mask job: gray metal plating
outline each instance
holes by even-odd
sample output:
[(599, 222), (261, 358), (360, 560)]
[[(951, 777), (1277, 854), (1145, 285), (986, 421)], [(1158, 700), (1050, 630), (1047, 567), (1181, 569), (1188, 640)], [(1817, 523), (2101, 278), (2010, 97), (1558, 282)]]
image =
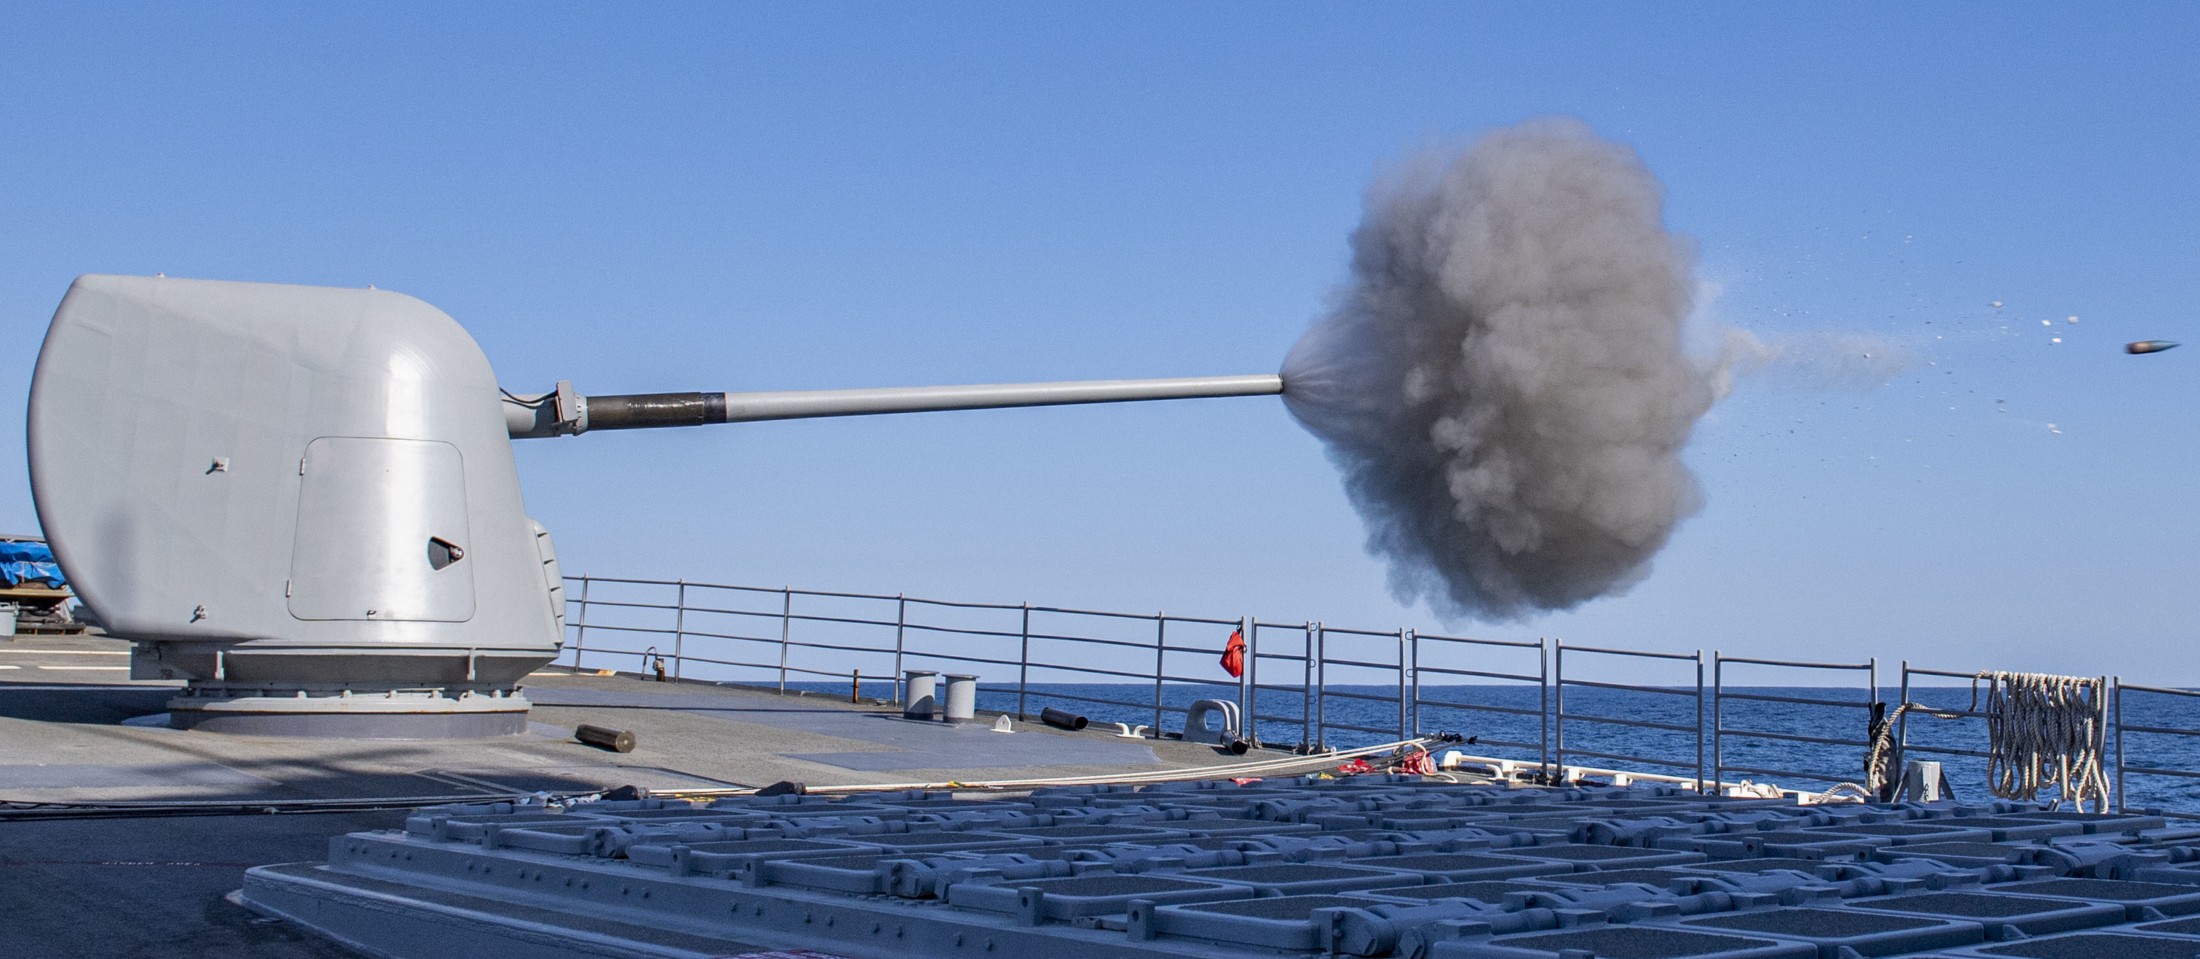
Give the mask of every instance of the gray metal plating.
[(137, 277), (83, 276), (59, 306), (42, 347), (30, 394), (28, 428), (33, 495), (46, 536), (82, 602), (112, 634), (137, 642), (131, 677), (188, 683), (169, 711), (179, 725), (292, 735), (343, 735), (372, 723), (374, 737), (507, 735), (525, 729), (526, 701), (513, 695), (518, 681), (562, 649), (563, 588), (548, 534), (524, 513), (510, 438), (786, 418), (1267, 394), (1283, 390), (1277, 375), (796, 392), (648, 394), (588, 398), (563, 381), (550, 393), (523, 397), (499, 390), (481, 349), (452, 318), (417, 299), (385, 291)]
[(550, 393), (506, 396), (503, 407), (509, 434), (514, 438), (538, 438), (599, 430), (677, 427), (787, 419), (1221, 397), (1275, 395), (1284, 392), (1282, 377), (1272, 374), (1227, 376), (789, 391), (669, 393), (591, 396), (578, 395), (567, 381)]
[[(2117, 860), (2051, 855), (2063, 843), (2098, 844), (2100, 835), (2006, 844), (2037, 864), (1827, 861), (1807, 872), (1770, 857), (1763, 872), (1712, 872), (1704, 865), (1640, 869), (1673, 853), (1594, 841), (1649, 834), (1624, 827), (1634, 818), (1681, 824), (1695, 837), (1783, 829), (1834, 834), (1865, 820), (1931, 823), (2021, 819), (2028, 808), (2009, 803), (1818, 808), (1699, 796), (1668, 787), (1525, 789), (1370, 777), (1120, 789), (1052, 788), (1018, 800), (948, 799), (936, 793), (884, 793), (833, 801), (814, 796), (735, 797), (699, 807), (666, 800), (584, 803), (560, 812), (527, 804), (420, 810), (401, 832), (358, 833), (333, 840), (328, 864), (261, 867), (247, 874), (244, 903), (391, 957), (442, 955), (459, 939), (476, 955), (707, 956), (733, 951), (727, 944), (816, 949), (853, 957), (1013, 956), (1249, 958), (1282, 954), (1549, 959), (1583, 948), (1646, 957), (1830, 957), (1914, 952), (2063, 929), (2120, 930), (2166, 913), (2084, 905), (2088, 889), (2151, 903), (2181, 902), (2179, 886), (2050, 877), (2120, 873), (2199, 854), (2191, 839), (2102, 816), (2080, 820), (2116, 832)], [(1445, 810), (1475, 825), (1392, 831), (1348, 824), (1329, 830), (1282, 822), (1316, 809)], [(1526, 808), (1566, 809), (1577, 829), (1561, 836), (1521, 829)], [(1495, 863), (1523, 873), (1471, 883)]]
[(304, 703), (344, 714), (343, 695), (439, 688), (453, 708), (467, 696), (509, 694), (518, 679), (555, 656), (561, 644), (555, 563), (525, 510), (489, 364), (474, 341), (449, 317), (421, 301), (386, 291), (88, 275), (71, 286), (44, 340), (30, 393), (28, 431), (32, 487), (41, 525), (80, 598), (112, 634), (139, 642), (133, 677), (190, 681), (171, 714), (200, 717), (224, 699), (223, 720), (240, 719), (258, 702), (278, 724)]

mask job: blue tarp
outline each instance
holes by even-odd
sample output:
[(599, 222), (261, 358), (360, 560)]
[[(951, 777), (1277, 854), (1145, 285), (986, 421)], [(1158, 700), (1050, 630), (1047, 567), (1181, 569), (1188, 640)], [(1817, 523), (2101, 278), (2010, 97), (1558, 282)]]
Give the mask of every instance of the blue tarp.
[(49, 547), (45, 543), (8, 540), (0, 540), (0, 583), (10, 587), (32, 582), (62, 588), (66, 583), (60, 568), (56, 563)]

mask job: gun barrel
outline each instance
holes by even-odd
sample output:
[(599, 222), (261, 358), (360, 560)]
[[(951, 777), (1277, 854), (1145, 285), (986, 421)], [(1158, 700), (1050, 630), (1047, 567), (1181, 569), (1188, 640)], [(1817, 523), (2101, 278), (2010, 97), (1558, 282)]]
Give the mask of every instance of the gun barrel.
[(582, 397), (564, 383), (557, 392), (534, 397), (506, 397), (505, 408), (510, 436), (521, 438), (577, 433), (592, 430), (656, 428), (798, 418), (1236, 396), (1275, 395), (1284, 391), (1283, 380), (1276, 374), (1253, 375), (827, 390), (641, 394)]

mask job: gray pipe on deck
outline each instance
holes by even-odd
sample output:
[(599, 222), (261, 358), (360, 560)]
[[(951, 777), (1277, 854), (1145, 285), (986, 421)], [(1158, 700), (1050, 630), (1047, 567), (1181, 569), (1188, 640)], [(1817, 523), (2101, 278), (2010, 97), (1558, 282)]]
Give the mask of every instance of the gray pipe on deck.
[(574, 392), (569, 383), (561, 383), (557, 391), (537, 396), (506, 396), (504, 406), (509, 433), (514, 439), (579, 433), (591, 430), (656, 428), (798, 418), (1215, 397), (1281, 394), (1285, 385), (1278, 374), (1253, 375), (829, 390), (640, 394), (587, 397)]

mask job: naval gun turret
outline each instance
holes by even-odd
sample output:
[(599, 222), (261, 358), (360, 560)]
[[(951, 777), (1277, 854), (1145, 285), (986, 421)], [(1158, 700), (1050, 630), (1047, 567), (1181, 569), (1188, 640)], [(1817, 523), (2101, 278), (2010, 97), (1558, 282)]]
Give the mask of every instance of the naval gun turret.
[(556, 658), (563, 642), (561, 578), (548, 532), (524, 512), (510, 440), (590, 432), (809, 417), (1274, 394), (1284, 387), (1275, 375), (879, 389), (583, 396), (566, 381), (544, 394), (501, 391), (479, 346), (452, 318), (420, 300), (388, 291), (119, 276), (82, 276), (63, 299), (41, 349), (28, 408), (32, 492), (46, 536), (78, 596), (112, 635), (133, 640), (132, 678), (184, 680), (169, 709), (172, 725), (233, 732), (385, 738), (500, 735), (524, 732), (528, 703), (515, 687), (526, 674)]

